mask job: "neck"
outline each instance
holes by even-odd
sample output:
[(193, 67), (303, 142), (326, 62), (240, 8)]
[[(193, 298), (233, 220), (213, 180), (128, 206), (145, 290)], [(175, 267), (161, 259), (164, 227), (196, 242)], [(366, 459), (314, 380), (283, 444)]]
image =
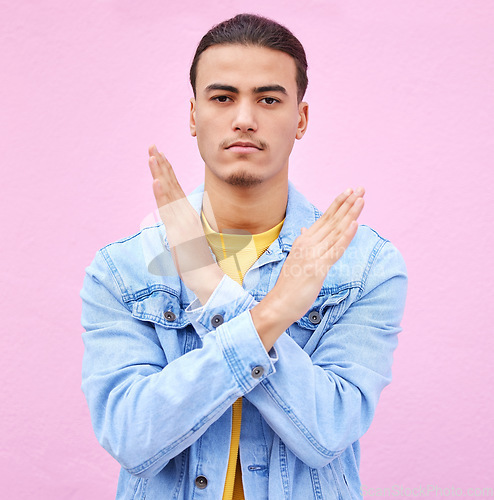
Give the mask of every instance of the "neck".
[(254, 186), (248, 187), (233, 186), (213, 177), (206, 175), (204, 187), (205, 196), (202, 209), (207, 220), (213, 230), (220, 232), (231, 229), (239, 229), (247, 231), (251, 234), (257, 234), (267, 231), (281, 222), (285, 216), (288, 194), (288, 179), (286, 175), (275, 183), (266, 181)]

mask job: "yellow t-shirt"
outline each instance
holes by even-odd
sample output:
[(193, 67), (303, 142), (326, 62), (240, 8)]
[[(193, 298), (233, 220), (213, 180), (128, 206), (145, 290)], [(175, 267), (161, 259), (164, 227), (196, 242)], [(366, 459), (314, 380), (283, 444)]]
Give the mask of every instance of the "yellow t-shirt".
[[(220, 267), (229, 277), (242, 284), (245, 273), (280, 234), (284, 220), (274, 227), (265, 232), (253, 235), (246, 232), (239, 232), (239, 234), (217, 233), (209, 225), (202, 212), (202, 222), (206, 237)], [(239, 398), (232, 406), (232, 433), (229, 460), (223, 496), (223, 500), (244, 500), (240, 460), (238, 450), (241, 426), (242, 404), (242, 398)]]

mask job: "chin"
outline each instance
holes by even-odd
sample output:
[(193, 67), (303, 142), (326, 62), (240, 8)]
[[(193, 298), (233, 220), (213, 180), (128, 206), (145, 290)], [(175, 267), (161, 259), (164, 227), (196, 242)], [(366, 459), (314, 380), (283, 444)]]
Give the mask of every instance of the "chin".
[(263, 179), (248, 172), (236, 172), (226, 177), (225, 182), (233, 186), (249, 188), (257, 185), (262, 183)]

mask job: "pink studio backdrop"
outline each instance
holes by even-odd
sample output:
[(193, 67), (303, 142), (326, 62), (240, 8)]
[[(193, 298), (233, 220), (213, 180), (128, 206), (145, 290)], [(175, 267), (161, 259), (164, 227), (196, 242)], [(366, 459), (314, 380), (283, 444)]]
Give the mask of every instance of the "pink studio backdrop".
[(372, 426), (362, 440), (362, 479), (367, 499), (392, 486), (404, 496), (409, 489), (434, 488), (428, 495), (442, 496), (449, 487), (466, 495), (468, 488), (494, 488), (494, 463), (491, 359), (494, 346), (489, 310), (492, 306), (492, 169), (494, 157), (494, 2), (487, 0), (386, 0), (285, 2), (197, 1), (33, 1), (0, 2), (0, 110), (2, 282), (0, 457), (3, 499), (114, 499), (119, 466), (96, 442), (79, 382), (82, 354), (79, 293), (85, 269), (101, 246), (138, 231), (141, 221), (155, 208), (147, 162), (147, 147), (154, 142), (168, 155), (187, 193), (202, 181), (203, 165), (188, 129), (189, 98), (188, 69), (198, 40), (212, 25), (241, 11), (270, 16), (291, 28), (305, 46), (309, 60), (310, 128), (302, 141), (296, 143), (290, 165), (292, 181), (324, 210), (340, 190), (361, 184), (367, 188), (366, 206), (360, 221), (373, 227), (399, 247), (409, 267), (409, 294), (391, 385), (384, 391)]

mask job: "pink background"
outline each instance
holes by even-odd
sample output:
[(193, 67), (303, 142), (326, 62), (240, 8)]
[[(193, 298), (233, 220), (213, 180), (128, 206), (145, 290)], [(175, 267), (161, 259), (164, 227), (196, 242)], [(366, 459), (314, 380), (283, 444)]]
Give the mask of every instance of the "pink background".
[(362, 482), (366, 488), (421, 488), (494, 488), (493, 410), (492, 327), (488, 311), (492, 306), (492, 173), (494, 154), (494, 3), (490, 0), (354, 0), (291, 2), (191, 1), (33, 1), (0, 2), (0, 114), (2, 274), (1, 370), (2, 390), (0, 469), (3, 499), (114, 499), (119, 466), (96, 442), (80, 385), (82, 353), (79, 294), (85, 269), (101, 246), (138, 231), (141, 220), (155, 208), (147, 162), (147, 147), (154, 142), (168, 155), (187, 193), (201, 181), (204, 169), (188, 126), (188, 69), (198, 40), (213, 24), (242, 11), (267, 15), (287, 25), (303, 42), (309, 58), (309, 87), (306, 97), (311, 106), (308, 134), (295, 146), (291, 163), (291, 179), (318, 207), (325, 209), (337, 193), (349, 186), (365, 185), (367, 204), (360, 221), (374, 227), (401, 250), (409, 269), (409, 295), (394, 367), (394, 382), (384, 391), (373, 425), (362, 441)]

